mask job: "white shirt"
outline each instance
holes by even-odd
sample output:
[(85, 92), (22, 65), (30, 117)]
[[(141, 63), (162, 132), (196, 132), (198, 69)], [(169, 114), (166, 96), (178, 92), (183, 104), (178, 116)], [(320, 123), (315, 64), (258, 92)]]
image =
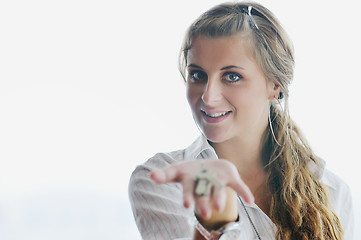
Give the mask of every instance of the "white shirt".
[[(173, 183), (158, 185), (149, 178), (150, 172), (155, 169), (163, 168), (167, 166), (187, 160), (202, 159), (218, 159), (215, 151), (204, 136), (200, 136), (195, 142), (191, 144), (188, 148), (168, 153), (159, 153), (135, 169), (131, 177), (129, 185), (129, 197), (136, 223), (143, 239), (148, 240), (188, 239), (192, 239), (194, 228), (194, 210), (183, 208), (182, 186), (178, 183)], [(314, 164), (310, 166), (328, 188), (330, 201), (334, 211), (340, 220), (344, 230), (345, 236), (344, 240), (353, 240), (353, 215), (351, 194), (348, 186), (341, 179), (331, 172), (324, 168), (325, 165), (323, 161), (322, 167), (317, 167)], [(250, 205), (246, 205), (247, 210), (262, 240), (275, 240), (276, 226), (271, 220), (256, 204)], [(256, 234), (240, 202), (239, 203), (239, 214), (241, 226), (241, 239), (257, 239)]]

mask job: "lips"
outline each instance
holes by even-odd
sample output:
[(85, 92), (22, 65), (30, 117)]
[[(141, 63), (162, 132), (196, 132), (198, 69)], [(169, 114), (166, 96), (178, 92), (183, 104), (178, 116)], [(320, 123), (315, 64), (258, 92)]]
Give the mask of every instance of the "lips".
[(209, 117), (216, 118), (224, 116), (232, 111), (217, 112), (213, 113), (202, 110), (201, 111), (202, 113)]
[(202, 116), (204, 120), (208, 123), (218, 123), (222, 121), (228, 117), (232, 111), (208, 111), (201, 109)]

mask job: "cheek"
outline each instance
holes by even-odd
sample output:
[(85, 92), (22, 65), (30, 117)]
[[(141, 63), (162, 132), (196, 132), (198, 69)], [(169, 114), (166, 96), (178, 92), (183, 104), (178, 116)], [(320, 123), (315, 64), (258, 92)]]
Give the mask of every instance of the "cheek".
[(247, 91), (242, 90), (238, 89), (239, 90), (233, 90), (229, 91), (224, 95), (227, 96), (227, 101), (236, 108), (244, 108), (248, 106), (252, 97), (252, 95)]
[(267, 96), (263, 92), (257, 91), (235, 91), (229, 94), (227, 100), (235, 107), (237, 111), (237, 115), (243, 116), (241, 117), (243, 118), (247, 118), (247, 116), (251, 118), (255, 115), (259, 114), (259, 111), (263, 111), (265, 105), (266, 107), (268, 103)]
[(186, 97), (191, 108), (195, 107), (195, 106), (197, 102), (200, 97), (200, 91), (195, 87), (188, 84), (186, 86)]

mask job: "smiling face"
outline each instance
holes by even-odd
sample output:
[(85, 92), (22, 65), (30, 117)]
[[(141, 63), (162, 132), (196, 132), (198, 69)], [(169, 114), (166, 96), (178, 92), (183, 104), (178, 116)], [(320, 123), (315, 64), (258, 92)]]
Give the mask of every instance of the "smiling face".
[(267, 126), (269, 106), (269, 101), (275, 96), (277, 88), (275, 84), (266, 80), (265, 76), (259, 66), (255, 61), (245, 42), (245, 38), (237, 35), (226, 37), (210, 38), (203, 36), (198, 36), (193, 40), (191, 49), (189, 50), (187, 60), (187, 67), (188, 75), (186, 84), (187, 88), (187, 98), (196, 121), (202, 132), (211, 142), (218, 143), (239, 139), (245, 140), (256, 137), (261, 137)]

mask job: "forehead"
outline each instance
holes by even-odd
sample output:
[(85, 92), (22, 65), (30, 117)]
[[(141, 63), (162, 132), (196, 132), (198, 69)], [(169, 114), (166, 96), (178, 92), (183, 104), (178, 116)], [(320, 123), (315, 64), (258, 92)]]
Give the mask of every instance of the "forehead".
[(215, 65), (218, 63), (222, 65), (227, 64), (233, 64), (238, 63), (238, 64), (251, 62), (256, 63), (253, 52), (253, 45), (250, 37), (239, 34), (234, 35), (222, 37), (217, 37), (213, 38), (205, 36), (198, 36), (193, 39), (191, 48), (189, 50), (187, 58), (187, 64), (198, 63), (212, 63)]

